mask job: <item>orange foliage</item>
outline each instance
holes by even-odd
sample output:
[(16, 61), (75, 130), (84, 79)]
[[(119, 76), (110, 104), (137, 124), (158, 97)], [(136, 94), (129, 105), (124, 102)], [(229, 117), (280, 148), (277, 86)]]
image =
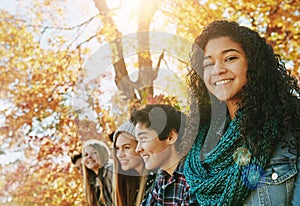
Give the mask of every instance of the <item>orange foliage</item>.
[[(2, 9), (0, 13), (0, 34), (0, 106), (0, 118), (5, 117), (5, 125), (0, 125), (0, 155), (6, 155), (9, 160), (10, 151), (21, 151), (23, 157), (0, 167), (0, 203), (23, 205), (84, 205), (82, 178), (74, 169), (71, 163), (70, 156), (82, 150), (82, 141), (91, 138), (98, 138), (110, 144), (107, 135), (116, 129), (116, 120), (123, 121), (131, 110), (145, 104), (164, 103), (180, 108), (179, 104), (175, 97), (170, 97), (162, 95), (153, 96), (146, 94), (139, 101), (135, 99), (125, 106), (123, 100), (119, 102), (125, 111), (123, 115), (111, 116), (111, 111), (104, 109), (95, 97), (91, 108), (96, 115), (96, 120), (80, 120), (72, 107), (72, 96), (76, 91), (75, 85), (82, 77), (83, 61), (88, 58), (88, 48), (84, 48), (84, 44), (95, 38), (101, 43), (105, 37), (115, 37), (121, 31), (113, 24), (113, 30), (104, 28), (112, 28), (113, 21), (105, 21), (103, 25), (98, 25), (99, 31), (83, 40), (72, 39), (72, 43), (68, 44), (68, 38), (61, 35), (63, 31), (73, 31), (78, 39), (84, 27), (97, 17), (91, 18), (87, 21), (70, 28), (60, 24), (59, 20), (63, 14), (68, 12), (69, 6), (59, 7), (66, 1), (39, 1), (35, 0), (27, 12), (22, 6), (23, 16), (11, 15)], [(206, 24), (214, 19), (226, 18), (232, 20), (244, 19), (250, 26), (259, 30), (274, 47), (275, 51), (281, 54), (289, 62), (288, 67), (296, 75), (300, 76), (298, 69), (300, 65), (299, 42), (299, 35), (300, 27), (299, 22), (298, 1), (268, 1), (254, 0), (250, 2), (243, 0), (209, 0), (202, 4), (198, 1), (182, 0), (165, 0), (161, 2), (160, 7), (153, 16), (151, 28), (155, 31), (163, 31), (167, 32), (170, 24), (176, 26), (176, 34), (191, 41), (198, 35)], [(45, 32), (49, 27), (56, 28), (59, 32), (53, 36), (46, 36)], [(111, 10), (107, 13), (112, 17), (118, 13)], [(94, 0), (83, 2), (94, 5)], [(137, 18), (130, 18), (128, 22), (135, 20)], [(100, 20), (106, 19), (102, 16)], [(31, 18), (30, 22), (26, 21)]]

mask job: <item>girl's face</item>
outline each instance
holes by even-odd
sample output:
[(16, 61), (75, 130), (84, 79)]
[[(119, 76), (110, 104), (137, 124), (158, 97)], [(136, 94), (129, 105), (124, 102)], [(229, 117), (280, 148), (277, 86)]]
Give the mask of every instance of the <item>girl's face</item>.
[(143, 160), (141, 156), (135, 151), (137, 144), (137, 142), (133, 136), (124, 132), (123, 132), (118, 135), (115, 145), (116, 152), (116, 156), (122, 168), (122, 170), (127, 171), (131, 169), (135, 169), (139, 172), (142, 172), (140, 171), (143, 167)]
[(98, 153), (97, 150), (92, 147), (92, 146), (89, 145), (85, 147), (84, 150), (83, 154), (84, 162), (85, 167), (92, 170), (97, 174), (100, 167), (101, 167), (100, 158)]
[(247, 59), (245, 53), (239, 44), (233, 41), (228, 37), (220, 37), (213, 39), (209, 40), (205, 48), (204, 53), (204, 59), (203, 63), (204, 73), (204, 80), (205, 84), (209, 91), (221, 101), (225, 101), (228, 105), (233, 103), (235, 106), (237, 102), (240, 101), (240, 96), (243, 86), (245, 86), (247, 82), (246, 74), (248, 69)]

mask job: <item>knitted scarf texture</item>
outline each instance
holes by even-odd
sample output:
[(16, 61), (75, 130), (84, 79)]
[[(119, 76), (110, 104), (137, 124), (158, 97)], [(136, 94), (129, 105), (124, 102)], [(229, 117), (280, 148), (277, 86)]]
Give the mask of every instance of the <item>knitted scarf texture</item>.
[[(200, 161), (200, 152), (205, 140), (209, 126), (209, 125), (204, 126), (200, 129), (197, 137), (191, 149), (186, 158), (184, 172), (187, 182), (190, 186), (191, 195), (196, 197), (197, 201), (201, 206), (222, 205), (241, 205), (252, 191), (259, 187), (263, 180), (264, 169), (271, 155), (272, 154), (261, 154), (257, 157), (251, 155), (251, 149), (248, 145), (243, 145), (239, 139), (240, 135), (239, 128), (239, 119), (237, 114), (237, 117), (231, 121), (227, 129), (216, 146), (208, 153), (203, 161)], [(265, 128), (273, 137), (277, 135), (277, 127), (272, 124), (268, 124), (270, 128)], [(272, 143), (269, 141), (264, 141), (257, 144), (263, 149), (270, 147)]]

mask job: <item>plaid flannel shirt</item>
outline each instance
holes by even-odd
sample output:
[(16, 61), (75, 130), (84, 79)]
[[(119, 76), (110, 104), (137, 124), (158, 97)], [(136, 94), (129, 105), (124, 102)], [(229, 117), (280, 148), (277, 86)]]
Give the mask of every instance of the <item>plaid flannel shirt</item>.
[(189, 201), (190, 197), (189, 192), (190, 187), (187, 183), (184, 175), (183, 174), (184, 161), (183, 160), (179, 162), (177, 167), (171, 176), (166, 172), (162, 170), (159, 171), (153, 186), (148, 195), (143, 201), (141, 205), (143, 206), (156, 205), (154, 206), (173, 205), (180, 205), (182, 206), (189, 205)]

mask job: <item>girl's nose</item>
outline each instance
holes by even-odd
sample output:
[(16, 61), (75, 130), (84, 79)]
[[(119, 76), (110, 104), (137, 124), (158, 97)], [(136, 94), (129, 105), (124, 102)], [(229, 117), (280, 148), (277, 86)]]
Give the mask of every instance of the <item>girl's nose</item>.
[(222, 62), (218, 61), (217, 61), (214, 66), (212, 74), (215, 75), (219, 75), (225, 73), (226, 73), (227, 70), (226, 67)]
[(124, 152), (120, 151), (117, 151), (117, 157), (120, 158), (125, 156)]

